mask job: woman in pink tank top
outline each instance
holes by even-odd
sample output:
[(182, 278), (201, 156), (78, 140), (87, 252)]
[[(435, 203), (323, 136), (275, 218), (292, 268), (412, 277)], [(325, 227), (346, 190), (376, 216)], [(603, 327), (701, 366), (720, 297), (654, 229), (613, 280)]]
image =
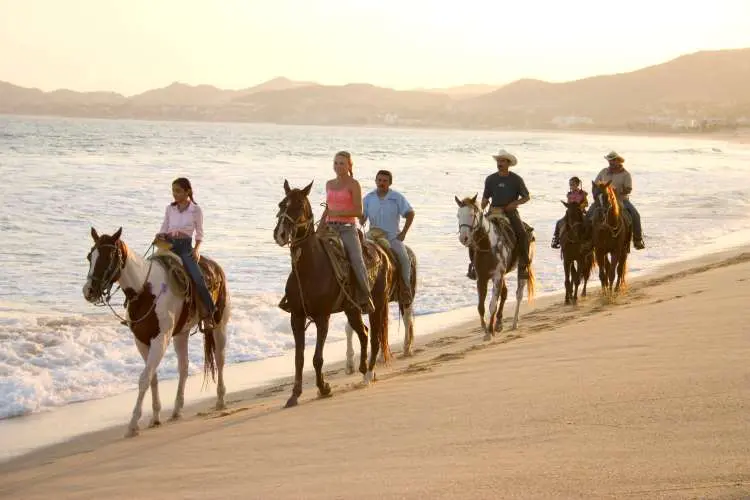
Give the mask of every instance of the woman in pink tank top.
[(339, 151), (334, 158), (334, 170), (337, 177), (326, 182), (326, 201), (327, 207), (323, 214), (323, 218), (329, 226), (338, 232), (341, 238), (358, 283), (356, 298), (364, 314), (374, 312), (374, 304), (372, 300), (366, 268), (363, 257), (361, 244), (357, 233), (356, 220), (362, 217), (362, 200), (360, 183), (353, 177), (353, 165), (350, 153), (346, 151)]

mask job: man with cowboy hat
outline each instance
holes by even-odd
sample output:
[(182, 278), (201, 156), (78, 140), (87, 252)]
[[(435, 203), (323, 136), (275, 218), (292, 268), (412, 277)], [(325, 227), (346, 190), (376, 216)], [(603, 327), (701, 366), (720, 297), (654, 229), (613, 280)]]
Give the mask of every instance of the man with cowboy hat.
[[(529, 193), (521, 176), (509, 171), (509, 167), (517, 165), (517, 158), (512, 154), (501, 148), (497, 155), (492, 155), (496, 162), (498, 171), (486, 177), (481, 206), (483, 211), (492, 200), (490, 212), (503, 212), (510, 222), (517, 240), (518, 254), (518, 279), (528, 279), (529, 249), (528, 236), (517, 208), (530, 200)], [(476, 279), (476, 273), (473, 264), (473, 253), (469, 252), (472, 259), (467, 276), (471, 279)]]
[[(642, 236), (642, 228), (640, 214), (630, 201), (629, 196), (632, 191), (632, 181), (631, 174), (622, 166), (626, 159), (614, 151), (612, 151), (604, 157), (608, 162), (609, 166), (601, 170), (595, 179), (594, 183), (602, 182), (605, 183), (610, 182), (615, 189), (616, 195), (630, 215), (633, 225), (633, 245), (638, 250), (646, 248)], [(595, 201), (592, 205), (587, 214), (587, 218), (591, 220), (596, 209), (599, 204), (597, 196), (598, 193), (594, 193), (595, 197)]]

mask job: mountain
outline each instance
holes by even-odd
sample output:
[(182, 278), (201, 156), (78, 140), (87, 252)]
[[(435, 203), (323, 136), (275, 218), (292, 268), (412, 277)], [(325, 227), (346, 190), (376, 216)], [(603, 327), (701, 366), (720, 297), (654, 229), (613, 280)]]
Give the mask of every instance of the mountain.
[(375, 124), (470, 128), (596, 128), (612, 130), (628, 127), (674, 127), (677, 123), (700, 124), (701, 130), (708, 124), (750, 123), (750, 48), (718, 51), (706, 51), (682, 56), (667, 62), (626, 73), (596, 76), (568, 82), (554, 83), (531, 79), (521, 79), (503, 86), (469, 84), (456, 87), (402, 91), (361, 83), (326, 85), (280, 77), (241, 90), (225, 90), (209, 85), (189, 85), (179, 82), (129, 97), (111, 92), (42, 91), (0, 82), (0, 113), (143, 119), (263, 122), (305, 124)]

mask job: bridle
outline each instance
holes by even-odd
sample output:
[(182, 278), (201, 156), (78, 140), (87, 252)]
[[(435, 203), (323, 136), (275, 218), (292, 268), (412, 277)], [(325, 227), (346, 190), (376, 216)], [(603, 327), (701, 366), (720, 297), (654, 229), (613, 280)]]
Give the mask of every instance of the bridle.
[(98, 277), (93, 274), (93, 269), (88, 272), (87, 279), (92, 283), (92, 288), (98, 291), (95, 297), (94, 305), (104, 305), (109, 303), (113, 292), (111, 290), (114, 285), (119, 279), (127, 257), (127, 250), (124, 244), (119, 240), (114, 244), (109, 243), (103, 244), (96, 244), (88, 254), (89, 260), (94, 249), (111, 248), (115, 248), (115, 258), (110, 258), (110, 262), (101, 277)]
[[(277, 220), (281, 223), (288, 221), (292, 228), (292, 230), (284, 246), (289, 245), (292, 250), (297, 247), (314, 233), (314, 220), (312, 217), (308, 218), (305, 212), (296, 219), (293, 219), (288, 213), (288, 202), (284, 209), (280, 209), (276, 216)], [(302, 236), (298, 235), (300, 229), (304, 229)]]
[[(489, 238), (489, 234), (485, 232), (477, 237), (478, 230), (483, 228), (483, 219), (484, 215), (481, 210), (477, 210), (476, 207), (471, 206), (473, 215), (472, 224), (460, 223), (459, 226), (459, 232), (464, 227), (468, 228), (470, 235), (470, 241), (469, 245), (476, 251), (483, 252), (489, 252), (489, 249), (481, 249), (478, 244)], [(465, 207), (469, 207), (471, 205), (464, 205)]]

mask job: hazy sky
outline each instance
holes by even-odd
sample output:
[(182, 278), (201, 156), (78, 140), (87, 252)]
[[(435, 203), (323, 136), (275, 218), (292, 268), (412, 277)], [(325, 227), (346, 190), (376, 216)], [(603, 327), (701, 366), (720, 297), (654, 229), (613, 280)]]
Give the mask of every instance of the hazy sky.
[(470, 83), (505, 83), (523, 77), (560, 81), (605, 73), (622, 72), (665, 61), (681, 54), (708, 49), (750, 47), (750, 0), (462, 0), (458, 1), (424, 0), (0, 0), (0, 80), (44, 89), (113, 90), (129, 95), (177, 81), (192, 84), (208, 83), (223, 88), (245, 88), (277, 76), (335, 84), (364, 82), (397, 88), (442, 87)]

